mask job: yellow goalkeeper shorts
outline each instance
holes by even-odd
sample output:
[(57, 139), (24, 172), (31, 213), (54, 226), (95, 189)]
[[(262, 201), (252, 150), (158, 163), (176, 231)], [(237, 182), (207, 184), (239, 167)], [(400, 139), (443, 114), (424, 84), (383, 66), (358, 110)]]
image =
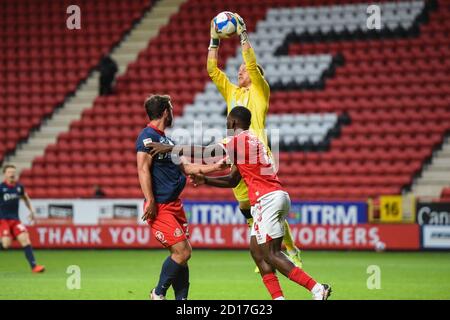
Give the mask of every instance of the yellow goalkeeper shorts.
[(233, 192), (235, 197), (238, 202), (247, 202), (249, 201), (248, 192), (248, 188), (246, 184), (242, 178), (238, 185), (234, 189), (233, 187)]

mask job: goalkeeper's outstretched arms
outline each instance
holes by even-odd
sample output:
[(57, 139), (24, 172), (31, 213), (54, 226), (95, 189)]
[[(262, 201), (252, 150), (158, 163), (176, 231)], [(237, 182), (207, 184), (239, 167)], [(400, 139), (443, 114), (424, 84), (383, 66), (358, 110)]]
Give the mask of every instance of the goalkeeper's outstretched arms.
[(210, 33), (210, 44), (208, 48), (207, 65), (207, 70), (208, 74), (215, 85), (224, 98), (227, 104), (230, 96), (234, 88), (238, 87), (232, 83), (223, 71), (218, 68), (218, 51), (220, 44), (220, 39), (216, 31), (214, 22), (215, 21), (211, 20)]
[(244, 20), (236, 13), (234, 13), (237, 23), (237, 28), (236, 32), (240, 39), (243, 59), (252, 84), (261, 91), (261, 92), (267, 100), (269, 99), (270, 91), (269, 85), (264, 77), (264, 72), (261, 66), (258, 65), (255, 53), (253, 48), (251, 45), (249, 38)]

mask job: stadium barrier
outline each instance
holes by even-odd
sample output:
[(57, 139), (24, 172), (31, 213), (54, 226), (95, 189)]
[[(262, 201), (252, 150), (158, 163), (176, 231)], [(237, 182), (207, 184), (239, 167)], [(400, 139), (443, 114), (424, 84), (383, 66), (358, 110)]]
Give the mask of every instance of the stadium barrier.
[(424, 202), (419, 200), (416, 205), (417, 209), (416, 218), (417, 223), (421, 226), (421, 232), (422, 238), (421, 244), (423, 249), (429, 249), (450, 250), (450, 201), (426, 201)]
[[(345, 226), (313, 225), (305, 225), (297, 224), (290, 227), (296, 243), (303, 249), (360, 250), (372, 250), (379, 244), (390, 250), (418, 250), (420, 246), (419, 226), (415, 224), (365, 224)], [(71, 225), (38, 225), (28, 227), (33, 244), (35, 248), (118, 248), (126, 249), (143, 248), (161, 248), (161, 246), (152, 235), (149, 227), (134, 225), (103, 225), (93, 226)], [(249, 237), (249, 230), (247, 225), (202, 225), (194, 224), (189, 227), (190, 240), (194, 248), (215, 249), (248, 249)]]
[[(36, 224), (27, 226), (35, 248), (162, 248), (152, 235), (150, 228), (141, 221), (142, 199), (68, 200), (39, 200), (32, 200), (36, 210)], [(294, 202), (288, 218), (295, 241), (302, 249), (371, 250), (380, 246), (389, 250), (420, 250), (420, 227), (416, 224), (408, 224), (368, 223), (367, 203), (361, 202)], [(191, 243), (196, 248), (247, 249), (249, 241), (249, 230), (236, 202), (199, 202), (185, 201), (184, 205), (190, 224), (189, 230)], [(21, 206), (20, 213), (21, 217), (26, 217), (26, 209)]]
[(367, 202), (368, 206), (368, 218), (369, 222), (377, 222), (398, 223), (407, 222), (414, 223), (415, 221), (416, 203), (417, 199), (412, 193), (404, 195), (383, 195), (373, 198), (369, 198)]
[[(69, 224), (82, 225), (115, 224), (143, 224), (141, 220), (143, 199), (94, 199), (90, 200), (82, 199), (59, 199), (55, 200), (47, 199), (34, 199), (33, 203), (36, 213), (36, 222), (42, 224)], [(367, 202), (345, 202), (307, 201), (298, 202), (293, 200), (290, 212), (287, 218), (289, 223), (294, 224), (354, 225), (368, 222), (368, 213)], [(236, 202), (207, 202), (183, 201), (184, 207), (190, 224), (245, 224), (246, 222)], [(22, 203), (19, 212), (21, 217), (26, 218), (27, 210)]]

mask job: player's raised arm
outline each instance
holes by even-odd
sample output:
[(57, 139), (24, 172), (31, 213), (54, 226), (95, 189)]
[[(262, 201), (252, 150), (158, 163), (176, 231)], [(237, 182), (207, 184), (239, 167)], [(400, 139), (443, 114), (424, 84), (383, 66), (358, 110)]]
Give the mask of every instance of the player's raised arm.
[(215, 29), (215, 25), (213, 19), (211, 22), (210, 34), (211, 36), (210, 44), (208, 49), (207, 64), (207, 70), (208, 74), (220, 93), (221, 93), (227, 103), (233, 88), (236, 87), (229, 79), (223, 71), (218, 68), (218, 51), (220, 43), (219, 37)]
[(152, 220), (156, 217), (156, 211), (155, 200), (152, 189), (151, 170), (152, 161), (152, 157), (148, 153), (144, 152), (137, 152), (137, 168), (139, 179), (140, 185), (145, 198), (146, 199), (144, 211), (144, 215), (141, 217), (144, 221), (149, 219)]
[(267, 99), (269, 98), (270, 90), (269, 85), (264, 77), (262, 72), (262, 68), (258, 67), (256, 56), (254, 50), (251, 45), (244, 20), (237, 13), (233, 13), (237, 21), (237, 28), (236, 32), (240, 39), (243, 59), (252, 84), (262, 92)]
[(233, 166), (229, 175), (224, 176), (220, 177), (208, 177), (201, 174), (192, 175), (191, 178), (192, 183), (196, 186), (204, 184), (216, 187), (225, 188), (233, 188), (237, 186), (241, 180), (241, 176), (239, 171), (237, 167)]

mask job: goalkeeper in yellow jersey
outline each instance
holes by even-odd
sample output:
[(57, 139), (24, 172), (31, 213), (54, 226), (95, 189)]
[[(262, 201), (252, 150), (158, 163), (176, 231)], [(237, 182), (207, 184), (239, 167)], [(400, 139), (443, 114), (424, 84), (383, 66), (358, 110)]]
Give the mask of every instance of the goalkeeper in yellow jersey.
[[(251, 111), (252, 117), (250, 128), (264, 143), (268, 147), (268, 143), (265, 128), (266, 117), (269, 106), (270, 88), (264, 77), (264, 71), (257, 63), (255, 54), (249, 40), (244, 21), (238, 14), (234, 14), (237, 21), (237, 33), (240, 38), (244, 63), (240, 66), (238, 74), (238, 85), (231, 83), (225, 73), (218, 68), (218, 52), (220, 40), (215, 28), (215, 24), (211, 20), (211, 38), (209, 48), (207, 63), (207, 70), (210, 77), (225, 100), (227, 104), (227, 114), (236, 106), (243, 106), (247, 108)], [(232, 190), (238, 202), (241, 211), (247, 220), (249, 227), (253, 224), (251, 213), (247, 186), (242, 179), (238, 186)], [(290, 258), (298, 268), (302, 266), (300, 255), (300, 250), (295, 246), (288, 223), (285, 220), (285, 234), (283, 240)]]

